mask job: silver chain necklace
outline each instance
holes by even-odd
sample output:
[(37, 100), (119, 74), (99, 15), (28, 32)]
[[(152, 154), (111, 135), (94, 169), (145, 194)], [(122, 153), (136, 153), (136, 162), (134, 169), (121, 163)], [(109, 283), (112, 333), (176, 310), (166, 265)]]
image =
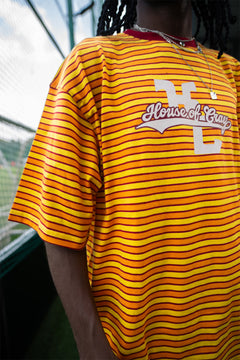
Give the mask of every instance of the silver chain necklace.
[[(147, 29), (148, 28), (142, 28), (136, 24), (132, 27), (136, 30), (142, 32), (150, 32), (155, 33), (159, 35), (163, 38), (170, 43), (172, 43), (179, 47), (183, 50), (190, 53), (194, 53), (199, 54), (197, 53), (202, 53), (202, 49), (201, 48), (193, 36), (191, 39), (187, 39), (181, 40), (173, 36), (167, 34), (160, 31)], [(187, 42), (191, 42), (193, 41), (196, 43), (197, 49), (196, 51), (186, 48), (186, 44)]]
[[(157, 34), (161, 36), (164, 40), (168, 42), (179, 55), (186, 64), (194, 73), (200, 80), (209, 91), (211, 99), (215, 100), (217, 99), (217, 95), (215, 91), (213, 89), (213, 85), (212, 72), (210, 66), (210, 65), (205, 54), (200, 46), (197, 41), (193, 38), (184, 40), (180, 40), (172, 36), (170, 36), (160, 31), (147, 29), (148, 28), (142, 28), (136, 24), (135, 23), (134, 28), (135, 29), (142, 32), (152, 32)], [(210, 88), (202, 78), (194, 69), (183, 56), (180, 52), (178, 48), (180, 48), (185, 51), (196, 54), (202, 54), (208, 66), (209, 71), (210, 75), (211, 86)], [(185, 44), (187, 42), (193, 41), (195, 40), (197, 46), (197, 50), (196, 51), (188, 49)], [(179, 40), (179, 43), (175, 42)]]

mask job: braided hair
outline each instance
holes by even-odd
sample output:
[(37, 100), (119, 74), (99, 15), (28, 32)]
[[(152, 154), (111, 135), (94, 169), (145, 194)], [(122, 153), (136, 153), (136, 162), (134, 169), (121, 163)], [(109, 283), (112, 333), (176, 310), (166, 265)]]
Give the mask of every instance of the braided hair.
[[(236, 18), (232, 15), (230, 7), (229, 0), (191, 0), (192, 2), (193, 9), (197, 19), (197, 27), (195, 37), (197, 37), (200, 33), (201, 28), (203, 27), (205, 33), (203, 39), (200, 39), (202, 43), (208, 42), (210, 47), (219, 50), (219, 59), (223, 52), (227, 50), (227, 45), (228, 41), (230, 24), (236, 23)], [(110, 35), (116, 32), (123, 31), (133, 26), (137, 17), (136, 4), (137, 6), (137, 0), (119, 0), (109, 0), (105, 0), (102, 9), (101, 15), (98, 22), (97, 35)]]
[(97, 35), (110, 35), (116, 32), (120, 32), (121, 30), (125, 30), (132, 27), (136, 21), (137, 13), (136, 8), (137, 4), (137, 0), (121, 0), (119, 5), (119, 0), (105, 0), (103, 4), (101, 15), (98, 22)]
[(197, 20), (197, 28), (195, 34), (195, 38), (199, 35), (201, 26), (202, 24), (205, 31), (205, 35), (201, 41), (203, 43), (208, 42), (209, 46), (214, 49), (218, 49), (219, 53), (218, 58), (220, 58), (224, 51), (227, 51), (227, 47), (229, 35), (229, 31), (230, 25), (235, 23), (237, 19), (236, 17), (232, 15), (229, 0), (192, 0), (192, 4)]

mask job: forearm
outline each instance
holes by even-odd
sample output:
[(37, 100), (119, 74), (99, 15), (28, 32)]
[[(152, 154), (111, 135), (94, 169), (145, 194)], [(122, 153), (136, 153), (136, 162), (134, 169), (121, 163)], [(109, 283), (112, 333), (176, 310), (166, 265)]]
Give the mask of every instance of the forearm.
[(107, 340), (100, 321), (90, 287), (88, 277), (88, 273), (85, 249), (80, 251), (73, 250), (50, 244), (46, 244), (46, 247), (50, 270), (57, 290), (64, 307), (72, 328), (77, 347), (82, 360), (116, 360)]

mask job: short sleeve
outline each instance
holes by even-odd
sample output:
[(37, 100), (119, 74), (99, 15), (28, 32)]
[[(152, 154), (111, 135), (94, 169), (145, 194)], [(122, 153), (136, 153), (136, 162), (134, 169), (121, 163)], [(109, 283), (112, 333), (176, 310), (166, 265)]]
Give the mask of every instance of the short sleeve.
[(43, 240), (55, 244), (77, 249), (84, 247), (86, 243), (90, 226), (94, 219), (95, 196), (102, 184), (99, 169), (99, 152), (97, 138), (92, 123), (85, 118), (80, 108), (68, 91), (58, 88), (51, 87), (48, 95), (43, 113), (18, 189), (10, 214), (9, 220), (26, 224), (35, 229)]

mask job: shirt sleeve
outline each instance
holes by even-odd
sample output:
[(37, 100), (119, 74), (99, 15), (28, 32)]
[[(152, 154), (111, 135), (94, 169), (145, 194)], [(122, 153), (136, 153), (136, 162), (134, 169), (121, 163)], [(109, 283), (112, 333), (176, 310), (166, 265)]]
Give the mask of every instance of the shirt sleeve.
[(99, 169), (99, 151), (97, 137), (92, 123), (86, 119), (78, 104), (70, 94), (70, 92), (59, 88), (50, 87), (44, 110), (18, 189), (10, 214), (9, 220), (26, 224), (36, 230), (41, 238), (47, 242), (76, 249), (80, 249), (85, 246), (88, 236), (89, 229), (94, 219), (95, 196), (102, 184)]

